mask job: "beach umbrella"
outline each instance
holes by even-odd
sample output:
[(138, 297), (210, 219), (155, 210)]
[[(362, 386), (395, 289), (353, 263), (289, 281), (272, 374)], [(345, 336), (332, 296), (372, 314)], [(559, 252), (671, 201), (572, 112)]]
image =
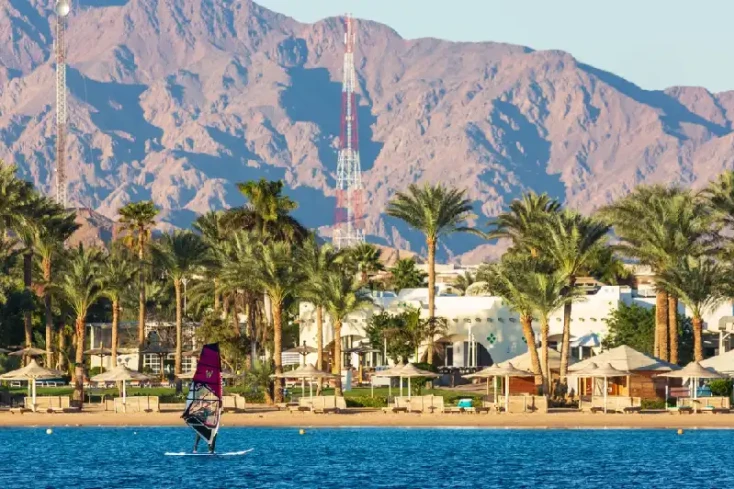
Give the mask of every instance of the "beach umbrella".
[(603, 395), (604, 397), (604, 412), (607, 412), (608, 380), (609, 378), (620, 377), (627, 377), (627, 385), (629, 390), (629, 376), (631, 372), (614, 368), (609, 362), (600, 367), (593, 362), (584, 368), (574, 373), (581, 377), (602, 378), (604, 387)]
[[(503, 364), (496, 364), (492, 366), (475, 373), (463, 377), (468, 378), (474, 378), (505, 377), (505, 412), (509, 412), (509, 395), (510, 377), (527, 377), (535, 375), (531, 372), (515, 368), (511, 362), (507, 362)], [(497, 390), (495, 387), (495, 405), (497, 402)]]
[(126, 412), (126, 381), (131, 380), (149, 380), (148, 376), (137, 371), (130, 369), (123, 365), (119, 365), (106, 372), (97, 375), (89, 379), (94, 382), (122, 382), (123, 412)]
[(410, 362), (397, 372), (400, 377), (408, 379), (408, 399), (412, 398), (411, 397), (411, 378), (417, 378), (422, 377), (435, 378), (439, 376), (438, 374), (425, 370), (420, 369)]
[[(407, 365), (404, 364), (398, 364), (391, 368), (377, 372), (374, 376), (381, 377), (386, 377), (390, 378), (395, 377), (400, 377), (398, 372)], [(402, 396), (402, 378), (400, 378), (400, 396)], [(388, 396), (391, 397), (391, 382), (388, 387), (389, 387), (389, 391)], [(374, 386), (372, 389), (372, 395), (374, 398)]]
[(165, 374), (163, 366), (164, 366), (164, 357), (169, 354), (175, 353), (175, 349), (172, 347), (166, 346), (159, 344), (150, 344), (146, 348), (139, 353), (144, 354), (151, 354), (159, 356), (160, 368), (160, 373), (162, 379)]
[(8, 353), (8, 356), (18, 356), (22, 357), (26, 356), (33, 357), (37, 357), (45, 355), (46, 351), (38, 348), (32, 347), (27, 347), (22, 349)]
[(347, 353), (354, 353), (358, 355), (359, 359), (359, 382), (362, 383), (363, 377), (363, 356), (368, 353), (372, 353), (381, 352), (381, 350), (372, 347), (368, 345), (360, 345), (360, 346), (349, 349), (344, 352)]
[[(316, 353), (318, 350), (312, 347), (306, 345), (305, 340), (302, 345), (285, 350), (285, 353), (298, 353), (302, 358), (301, 363), (302, 367), (306, 365), (306, 356), (310, 353)], [(304, 379), (301, 383), (302, 385), (302, 395), (304, 395)]]
[[(726, 378), (726, 375), (718, 372), (715, 369), (703, 367), (699, 362), (693, 361), (688, 364), (682, 369), (664, 373), (656, 376), (657, 377), (674, 378), (691, 378), (692, 398), (697, 398), (697, 390), (696, 388), (700, 379), (711, 379)], [(666, 406), (667, 404), (667, 387), (666, 389)]]
[(35, 412), (36, 396), (36, 379), (42, 379), (55, 378), (59, 376), (59, 372), (39, 366), (35, 360), (33, 359), (28, 365), (19, 369), (0, 375), (0, 380), (27, 380), (30, 385), (33, 408), (32, 408)]
[(96, 356), (100, 356), (100, 367), (102, 367), (102, 361), (105, 356), (110, 356), (112, 353), (111, 349), (102, 347), (95, 348), (89, 349), (83, 352), (85, 355)]
[[(307, 365), (301, 366), (294, 370), (289, 372), (284, 372), (280, 374), (274, 374), (270, 377), (277, 378), (291, 378), (305, 380), (329, 378), (336, 378), (339, 376), (316, 369), (311, 363)], [(313, 397), (313, 386), (309, 381), (310, 392), (310, 396)]]

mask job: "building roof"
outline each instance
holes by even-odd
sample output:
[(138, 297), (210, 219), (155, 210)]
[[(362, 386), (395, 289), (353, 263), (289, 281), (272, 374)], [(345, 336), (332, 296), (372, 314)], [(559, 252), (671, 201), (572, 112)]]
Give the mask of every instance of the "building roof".
[(583, 369), (592, 363), (600, 365), (610, 364), (614, 369), (625, 371), (657, 371), (664, 372), (678, 369), (679, 367), (654, 357), (638, 351), (628, 346), (624, 345), (604, 352), (598, 355), (577, 363), (568, 369), (572, 373)]
[(700, 362), (700, 365), (705, 368), (712, 368), (719, 372), (728, 373), (734, 373), (734, 350), (731, 350), (707, 359)]
[[(518, 369), (532, 371), (532, 365), (530, 352), (529, 350), (524, 353), (499, 364), (501, 366), (505, 366), (510, 363)], [(561, 358), (560, 352), (549, 348), (548, 355), (548, 362), (551, 370), (560, 370)], [(569, 365), (573, 364), (576, 361), (572, 358), (569, 358)], [(541, 357), (541, 348), (537, 349), (539, 358)]]

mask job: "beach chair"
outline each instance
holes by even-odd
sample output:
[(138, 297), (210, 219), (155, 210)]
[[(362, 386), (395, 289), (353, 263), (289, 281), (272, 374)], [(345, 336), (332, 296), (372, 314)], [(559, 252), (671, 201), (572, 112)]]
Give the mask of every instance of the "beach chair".
[(309, 398), (303, 397), (298, 399), (298, 404), (294, 406), (287, 406), (288, 411), (292, 413), (297, 412), (301, 412), (301, 413), (313, 411), (313, 401)]
[(222, 398), (222, 408), (224, 412), (237, 412), (236, 400), (235, 396), (229, 395), (223, 395)]
[(406, 399), (407, 411), (411, 413), (423, 413), (423, 396), (416, 396)]

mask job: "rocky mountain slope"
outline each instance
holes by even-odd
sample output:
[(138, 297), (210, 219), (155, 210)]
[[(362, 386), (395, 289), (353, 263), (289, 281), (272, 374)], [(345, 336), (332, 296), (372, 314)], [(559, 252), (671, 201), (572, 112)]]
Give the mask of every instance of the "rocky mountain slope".
[[(339, 125), (343, 29), (337, 18), (306, 25), (245, 0), (79, 0), (69, 20), (69, 193), (75, 204), (114, 219), (117, 209), (129, 201), (151, 198), (163, 209), (163, 225), (187, 226), (199, 212), (244, 203), (234, 183), (252, 178), (283, 178), (300, 206), (296, 216), (327, 235), (333, 218), (336, 148)], [(366, 222), (371, 241), (422, 251), (422, 237), (382, 213), (390, 196), (413, 182), (442, 182), (467, 188), (476, 205), (479, 226), (525, 189), (544, 191), (587, 213), (643, 183), (675, 182), (699, 187), (733, 163), (734, 92), (712, 94), (702, 88), (677, 87), (662, 91), (645, 91), (617, 76), (578, 62), (570, 54), (495, 43), (455, 43), (432, 39), (405, 40), (387, 26), (367, 21), (358, 23), (357, 68), (361, 95), (359, 114), (361, 154), (368, 201)], [(0, 44), (0, 159), (18, 164), (23, 174), (45, 190), (52, 191), (54, 144), (53, 0), (9, 0), (0, 4), (0, 38), (13, 41)], [(475, 263), (497, 251), (493, 246), (470, 236), (456, 236), (447, 242), (441, 254)]]

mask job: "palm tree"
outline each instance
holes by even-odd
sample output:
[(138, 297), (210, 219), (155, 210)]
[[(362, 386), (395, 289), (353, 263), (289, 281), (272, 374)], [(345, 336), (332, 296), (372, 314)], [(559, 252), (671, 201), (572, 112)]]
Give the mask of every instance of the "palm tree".
[(368, 285), (369, 277), (379, 271), (385, 269), (380, 260), (381, 254), (381, 250), (374, 245), (369, 243), (362, 243), (348, 249), (348, 259), (355, 267), (361, 275), (360, 284), (363, 288)]
[(465, 274), (458, 275), (455, 279), (452, 285), (453, 288), (461, 291), (462, 295), (465, 295), (467, 290), (472, 284), (476, 282), (476, 275), (471, 273), (469, 270), (463, 273)]
[(289, 214), (299, 206), (296, 202), (282, 194), (284, 186), (283, 181), (269, 181), (262, 179), (258, 181), (250, 181), (238, 184), (238, 189), (250, 201), (248, 206), (228, 210), (223, 219), (224, 226), (229, 230), (242, 229), (249, 230), (261, 236), (264, 240), (271, 239), (293, 243), (299, 243), (309, 236), (309, 231)]
[(541, 337), (541, 368), (545, 382), (546, 393), (551, 393), (551, 374), (548, 361), (549, 349), (548, 343), (549, 331), (549, 318), (552, 313), (576, 299), (582, 297), (583, 292), (577, 289), (566, 289), (566, 276), (557, 272), (545, 273), (533, 272), (528, 275), (526, 284), (529, 302), (540, 323)]
[(117, 354), (119, 339), (119, 323), (122, 297), (134, 284), (138, 269), (127, 255), (126, 250), (119, 247), (113, 247), (112, 251), (105, 259), (101, 268), (101, 274), (103, 286), (103, 295), (107, 297), (112, 303), (112, 328), (111, 351), (111, 363), (113, 367), (117, 365)]
[(28, 208), (32, 206), (32, 202), (35, 191), (31, 183), (21, 179), (16, 176), (16, 167), (12, 165), (7, 165), (0, 159), (0, 237), (6, 240), (6, 234), (8, 230), (12, 230), (17, 231), (25, 226), (28, 213)]
[[(453, 188), (448, 188), (441, 185), (427, 185), (420, 187), (412, 183), (406, 192), (398, 192), (388, 206), (387, 214), (402, 220), (415, 229), (420, 231), (425, 235), (428, 254), (428, 308), (429, 318), (435, 318), (435, 255), (438, 242), (440, 238), (458, 232), (467, 232), (478, 233), (474, 229), (464, 226), (465, 221), (473, 216), (471, 201), (466, 198), (466, 191)], [(433, 363), (433, 351), (429, 350), (428, 362)]]
[[(262, 243), (254, 249), (255, 253), (250, 257), (251, 276), (257, 284), (268, 296), (272, 305), (273, 331), (273, 356), (276, 374), (282, 373), (282, 353), (283, 305), (286, 300), (294, 295), (302, 280), (299, 266), (295, 258), (293, 246), (283, 242)], [(282, 388), (276, 388), (275, 397), (276, 402), (282, 402)], [(282, 387), (282, 380), (277, 383)]]
[(323, 284), (329, 273), (333, 272), (344, 256), (330, 244), (319, 245), (313, 235), (306, 240), (298, 251), (298, 259), (305, 282), (299, 296), (315, 305), (317, 333), (317, 362), (316, 369), (323, 370), (323, 314), (324, 300), (322, 292)]
[(101, 267), (102, 255), (98, 249), (84, 249), (81, 244), (71, 252), (63, 274), (55, 282), (52, 287), (69, 306), (75, 315), (76, 352), (75, 357), (75, 386), (74, 397), (81, 407), (84, 397), (83, 393), (84, 375), (83, 363), (85, 345), (86, 319), (89, 309), (102, 295)]
[[(605, 238), (609, 230), (609, 226), (597, 220), (583, 216), (576, 212), (566, 210), (549, 217), (544, 221), (542, 234), (528, 239), (528, 245), (538, 250), (566, 280), (566, 290), (570, 295), (575, 287), (576, 279), (581, 272), (586, 270), (605, 242)], [(570, 349), (570, 324), (572, 312), (572, 301), (568, 301), (564, 304), (563, 333), (562, 340), (560, 378), (563, 383), (566, 379)]]
[(38, 226), (34, 227), (32, 238), (33, 246), (36, 254), (40, 257), (42, 277), (42, 291), (44, 302), (45, 321), (46, 364), (50, 368), (53, 364), (52, 338), (53, 328), (52, 300), (49, 286), (52, 280), (52, 261), (62, 252), (64, 243), (79, 227), (75, 222), (75, 215), (71, 212), (66, 212), (63, 207), (48, 201), (45, 215), (41, 219)]
[[(713, 248), (712, 236), (717, 230), (706, 202), (692, 195), (690, 191), (674, 187), (668, 188), (660, 186), (638, 186), (633, 193), (602, 210), (601, 215), (614, 226), (615, 234), (622, 240), (616, 247), (622, 254), (650, 267), (657, 276), (689, 255), (700, 256), (711, 252)], [(656, 295), (656, 329), (654, 354), (662, 359), (677, 363), (678, 355), (677, 301), (673, 292), (674, 300), (669, 300), (668, 291), (659, 285)]]
[(673, 266), (668, 268), (657, 276), (657, 283), (667, 290), (679, 297), (692, 312), (692, 319), (694, 339), (694, 361), (703, 361), (702, 338), (703, 314), (714, 307), (726, 298), (727, 291), (731, 290), (731, 280), (726, 270), (711, 257), (693, 257), (689, 256), (679, 261)]
[(226, 229), (224, 224), (225, 216), (224, 211), (211, 211), (200, 216), (193, 222), (193, 228), (199, 232), (208, 248), (209, 257), (207, 261), (211, 262), (205, 271), (213, 285), (213, 307), (215, 312), (218, 312), (220, 307), (220, 294), (218, 290), (218, 273), (221, 268), (221, 247), (226, 235)]
[(734, 225), (734, 171), (728, 170), (721, 174), (717, 180), (709, 185), (702, 193), (707, 200), (714, 212), (714, 217), (723, 225), (730, 228)]
[(200, 236), (190, 231), (177, 231), (172, 234), (167, 233), (154, 243), (152, 249), (153, 261), (157, 264), (159, 269), (164, 270), (173, 283), (176, 303), (176, 335), (175, 358), (175, 375), (182, 374), (183, 314), (182, 285), (186, 277), (191, 275), (198, 267), (205, 264), (208, 248)]
[(391, 282), (396, 292), (406, 288), (414, 288), (423, 286), (424, 285), (427, 274), (417, 269), (415, 260), (411, 258), (399, 259), (392, 268), (388, 269), (391, 275)]
[(538, 251), (536, 246), (530, 243), (529, 239), (537, 235), (539, 225), (548, 217), (558, 213), (562, 210), (559, 202), (545, 194), (538, 195), (533, 192), (527, 192), (519, 199), (515, 199), (510, 203), (508, 211), (502, 213), (490, 222), (491, 229), (487, 234), (487, 239), (499, 239), (503, 238), (512, 240), (512, 249), (517, 252), (528, 251), (533, 257), (537, 256)]
[[(130, 203), (119, 209), (120, 223), (127, 234), (124, 240), (128, 247), (137, 251), (138, 259), (138, 278), (139, 308), (138, 331), (138, 348), (141, 352), (145, 346), (145, 319), (146, 313), (145, 306), (146, 302), (145, 289), (146, 282), (145, 269), (145, 254), (158, 211), (152, 201), (141, 201), (143, 202)], [(142, 371), (143, 361), (143, 355), (139, 354), (138, 370)]]
[(509, 254), (504, 256), (501, 262), (489, 265), (483, 269), (482, 279), (487, 282), (496, 294), (506, 300), (512, 309), (519, 314), (523, 332), (530, 354), (533, 373), (535, 377), (535, 383), (538, 390), (545, 384), (544, 375), (537, 349), (535, 335), (532, 324), (537, 298), (537, 278), (538, 270), (536, 261), (528, 255), (513, 256)]
[(334, 270), (329, 272), (323, 281), (321, 290), (323, 295), (324, 307), (330, 317), (334, 331), (334, 347), (333, 356), (334, 360), (333, 371), (337, 376), (335, 395), (342, 396), (341, 383), (342, 354), (341, 347), (341, 330), (343, 322), (349, 314), (362, 308), (366, 308), (372, 302), (370, 298), (359, 294), (358, 290), (360, 286), (356, 283), (352, 274), (345, 270)]

